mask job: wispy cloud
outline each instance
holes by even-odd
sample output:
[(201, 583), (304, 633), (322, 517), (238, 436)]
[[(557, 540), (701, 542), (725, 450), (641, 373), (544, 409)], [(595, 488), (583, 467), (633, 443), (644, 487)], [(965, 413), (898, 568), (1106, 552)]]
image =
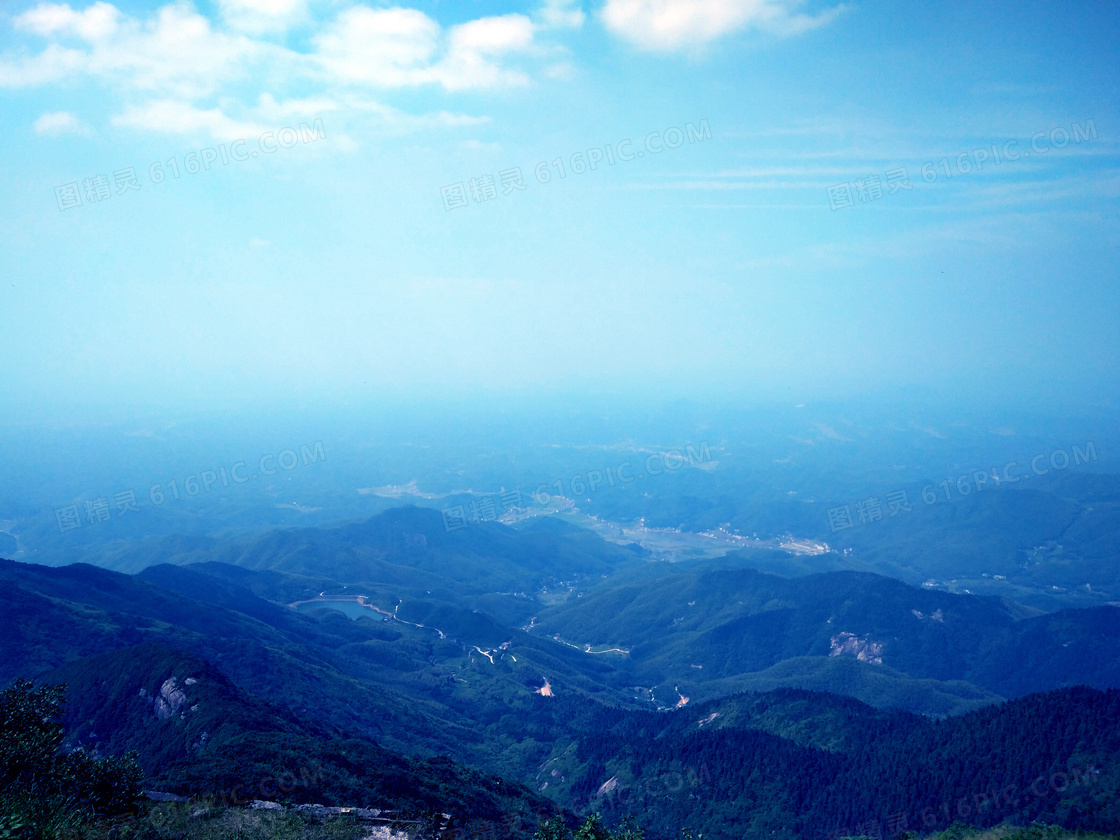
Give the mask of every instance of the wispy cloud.
[(284, 32), (296, 25), (310, 23), (310, 18), (305, 0), (219, 0), (219, 6), (223, 19), (232, 28), (256, 35), (260, 35)]
[(587, 18), (579, 3), (572, 0), (548, 0), (539, 8), (534, 17), (542, 26), (557, 28), (580, 28)]
[(245, 122), (232, 119), (218, 109), (199, 109), (188, 103), (174, 100), (157, 100), (127, 110), (112, 119), (113, 125), (161, 133), (195, 135), (203, 134), (224, 142), (259, 135), (268, 130), (268, 126), (260, 123)]
[(797, 35), (830, 24), (845, 8), (840, 5), (812, 15), (797, 11), (799, 0), (609, 0), (599, 13), (606, 28), (617, 36), (644, 50), (667, 52), (695, 49), (727, 35), (746, 29), (754, 29), (782, 37)]
[(74, 134), (88, 136), (93, 132), (75, 114), (66, 111), (43, 113), (34, 123), (33, 128), (36, 134), (44, 136), (57, 136), (67, 134)]

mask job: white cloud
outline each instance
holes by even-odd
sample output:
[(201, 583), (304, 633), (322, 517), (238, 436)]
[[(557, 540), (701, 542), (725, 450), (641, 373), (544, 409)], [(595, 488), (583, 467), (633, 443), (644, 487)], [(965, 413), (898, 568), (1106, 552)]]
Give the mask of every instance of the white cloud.
[[(131, 128), (143, 131), (192, 136), (201, 139), (209, 137), (219, 142), (229, 142), (239, 139), (251, 140), (266, 132), (305, 123), (312, 125), (326, 113), (375, 116), (376, 129), (384, 133), (403, 134), (422, 129), (469, 126), (487, 122), (488, 118), (443, 111), (414, 115), (377, 102), (348, 96), (335, 100), (327, 98), (294, 99), (278, 101), (269, 94), (262, 94), (254, 108), (243, 109), (244, 117), (239, 119), (230, 116), (220, 108), (203, 109), (185, 101), (169, 99), (152, 101), (139, 106), (133, 106), (111, 119), (114, 126)], [(330, 134), (332, 146), (348, 151), (356, 147), (354, 143), (339, 127), (346, 123), (331, 123)]]
[(205, 135), (224, 142), (240, 139), (250, 139), (270, 130), (270, 126), (258, 123), (237, 121), (227, 116), (219, 109), (202, 110), (186, 102), (171, 100), (157, 100), (141, 106), (130, 108), (112, 119), (114, 125), (168, 134)]
[(395, 111), (393, 116), (387, 118), (387, 122), (406, 130), (435, 127), (458, 127), (479, 125), (489, 122), (489, 117), (481, 117), (442, 111), (420, 115), (414, 115), (399, 111)]
[(483, 18), (455, 26), (451, 31), (452, 52), (459, 51), (475, 53), (482, 55), (499, 55), (505, 52), (523, 50), (531, 45), (533, 38), (533, 26), (528, 18), (519, 14), (509, 14), (504, 16)]
[(88, 55), (84, 51), (51, 44), (39, 55), (12, 62), (0, 61), (0, 87), (23, 87), (36, 86), (60, 80), (84, 70), (88, 63)]
[(544, 74), (547, 78), (565, 81), (572, 79), (575, 74), (575, 69), (571, 63), (566, 61), (563, 61), (549, 66), (545, 69)]
[(334, 77), (343, 81), (363, 83), (383, 87), (398, 87), (416, 84), (437, 49), (440, 27), (435, 21), (417, 10), (398, 8), (373, 10), (363, 5), (342, 11), (334, 23), (312, 39), (317, 51), (316, 56), (324, 68)]
[(335, 112), (343, 109), (344, 105), (340, 102), (328, 97), (315, 97), (277, 101), (271, 94), (263, 93), (258, 99), (258, 103), (255, 109), (255, 114), (260, 118), (270, 122), (275, 123), (291, 118), (317, 118), (326, 113)]
[(106, 2), (98, 2), (79, 13), (66, 4), (43, 3), (14, 18), (14, 24), (16, 28), (30, 31), (42, 36), (62, 35), (74, 36), (90, 42), (103, 39), (113, 34), (119, 26), (121, 14), (117, 8)]
[(728, 34), (748, 28), (753, 28), (782, 36), (794, 35), (828, 24), (842, 11), (843, 6), (836, 6), (814, 16), (794, 11), (800, 0), (608, 0), (600, 13), (605, 26), (617, 36), (643, 49), (654, 51), (675, 51), (699, 47)]
[(246, 75), (252, 62), (263, 61), (278, 48), (237, 35), (228, 35), (214, 30), (208, 20), (186, 4), (164, 5), (146, 22), (124, 17), (113, 6), (101, 2), (80, 13), (65, 5), (43, 4), (16, 18), (15, 26), (43, 37), (78, 37), (88, 43), (82, 48), (67, 48), (52, 42), (39, 55), (0, 63), (0, 85), (15, 87), (37, 85), (79, 75), (97, 78), (121, 88), (189, 98), (203, 97)]
[(577, 0), (545, 0), (544, 4), (539, 8), (535, 16), (540, 25), (551, 28), (580, 28), (585, 21), (586, 16)]
[(431, 71), (432, 78), (449, 90), (459, 90), (476, 87), (496, 87), (528, 84), (528, 78), (524, 73), (504, 68), (499, 61), (505, 54), (530, 50), (533, 44), (533, 23), (521, 14), (510, 14), (505, 16), (482, 18), (453, 27), (449, 34), (449, 45), (446, 55)]
[[(223, 15), (232, 16), (245, 31), (220, 30), (185, 1), (163, 5), (147, 21), (128, 17), (104, 1), (79, 12), (64, 4), (43, 4), (14, 19), (18, 29), (49, 39), (77, 37), (87, 42), (80, 47), (51, 43), (39, 54), (0, 61), (0, 86), (17, 87), (37, 85), (83, 75), (105, 81), (123, 91), (139, 91), (179, 99), (202, 99), (241, 83), (263, 78), (279, 86), (315, 80), (325, 87), (361, 85), (384, 89), (436, 85), (452, 91), (528, 84), (529, 78), (523, 71), (505, 65), (513, 54), (535, 54), (535, 25), (526, 15), (514, 14), (480, 18), (445, 29), (422, 11), (398, 7), (375, 9), (361, 4), (345, 9), (310, 37), (311, 52), (300, 52), (257, 38), (266, 16), (280, 27), (305, 13), (301, 0), (222, 0)], [(260, 17), (255, 24), (246, 23), (250, 14)]]
[(449, 90), (497, 87), (524, 84), (529, 80), (522, 72), (504, 67), (500, 61), (508, 54), (528, 51), (533, 46), (534, 28), (529, 18), (518, 14), (482, 18), (452, 27), (445, 35), (438, 23), (420, 11), (402, 8), (376, 9), (359, 6), (343, 11), (335, 22), (312, 39), (316, 49), (315, 57), (329, 74), (338, 80), (384, 88), (404, 87), (435, 83)]
[(154, 19), (143, 25), (131, 21), (121, 36), (101, 45), (91, 56), (91, 72), (109, 76), (143, 90), (192, 98), (211, 94), (231, 82), (246, 77), (251, 63), (265, 59), (270, 48), (242, 36), (233, 36), (214, 31), (208, 20), (186, 5), (167, 5), (158, 10)]
[[(219, 17), (212, 21), (186, 0), (166, 3), (143, 17), (129, 15), (101, 0), (80, 11), (64, 3), (43, 3), (11, 19), (15, 32), (24, 34), (29, 43), (0, 56), (0, 87), (19, 88), (86, 79), (109, 89), (124, 107), (112, 120), (113, 124), (145, 130), (191, 134), (205, 132), (217, 140), (237, 139), (290, 118), (318, 118), (328, 111), (373, 119), (393, 131), (476, 124), (481, 118), (445, 111), (432, 114), (407, 114), (363, 99), (364, 91), (436, 86), (448, 91), (494, 89), (529, 84), (530, 77), (514, 60), (535, 61), (537, 72), (546, 72), (547, 50), (535, 42), (540, 25), (521, 13), (483, 17), (445, 28), (419, 9), (350, 5), (326, 21), (314, 22), (307, 13), (307, 0), (214, 0)], [(583, 13), (566, 0), (547, 0), (539, 19), (573, 26)], [(268, 39), (296, 24), (311, 28), (301, 51)]]
[(455, 127), (479, 125), (489, 122), (489, 117), (482, 117), (450, 112), (444, 110), (426, 114), (412, 114), (377, 102), (356, 97), (347, 97), (345, 102), (347, 110), (377, 115), (377, 126), (392, 133), (406, 133), (420, 129), (436, 127)]
[(219, 6), (223, 18), (230, 27), (252, 34), (258, 35), (284, 32), (294, 25), (307, 22), (308, 16), (305, 0), (219, 0)]
[(91, 132), (87, 126), (74, 114), (70, 112), (62, 111), (60, 112), (44, 113), (32, 124), (36, 134), (48, 136), (56, 136), (64, 134), (76, 134), (88, 136)]

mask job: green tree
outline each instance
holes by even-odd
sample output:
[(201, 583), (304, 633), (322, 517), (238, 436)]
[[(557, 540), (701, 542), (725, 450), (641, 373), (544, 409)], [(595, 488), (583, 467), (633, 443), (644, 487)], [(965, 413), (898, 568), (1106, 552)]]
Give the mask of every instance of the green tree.
[(52, 763), (61, 745), (64, 735), (63, 727), (58, 723), (64, 687), (51, 685), (35, 691), (32, 682), (19, 681), (0, 693), (0, 790), (8, 791), (18, 785), (29, 787), (40, 781), (41, 771)]
[(628, 814), (623, 820), (622, 824), (619, 829), (612, 836), (612, 840), (644, 840), (645, 835), (644, 830), (637, 825), (633, 816)]
[(557, 816), (540, 823), (534, 836), (534, 840), (569, 840), (570, 834), (561, 817)]
[(55, 837), (95, 818), (117, 814), (133, 806), (139, 796), (140, 771), (133, 756), (96, 758), (82, 750), (63, 753), (64, 730), (60, 722), (65, 686), (35, 687), (32, 682), (20, 680), (0, 692), (0, 838), (32, 838)]
[(573, 840), (613, 840), (611, 833), (603, 826), (600, 815), (596, 812), (587, 817), (586, 822), (574, 833)]
[(627, 817), (617, 832), (611, 832), (603, 826), (599, 813), (591, 813), (573, 836), (559, 816), (539, 824), (534, 840), (593, 840), (644, 840), (644, 831), (634, 824), (632, 817)]

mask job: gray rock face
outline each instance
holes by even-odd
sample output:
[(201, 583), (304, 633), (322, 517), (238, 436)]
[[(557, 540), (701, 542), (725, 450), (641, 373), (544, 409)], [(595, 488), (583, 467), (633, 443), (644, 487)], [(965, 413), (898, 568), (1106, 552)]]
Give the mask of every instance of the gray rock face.
[(870, 640), (867, 636), (862, 638), (856, 637), (854, 633), (844, 631), (831, 638), (831, 644), (830, 657), (842, 655), (854, 655), (858, 660), (874, 664), (882, 664), (883, 643)]
[(179, 688), (176, 680), (174, 676), (166, 679), (153, 702), (155, 715), (161, 720), (165, 720), (178, 713), (187, 701), (186, 693)]

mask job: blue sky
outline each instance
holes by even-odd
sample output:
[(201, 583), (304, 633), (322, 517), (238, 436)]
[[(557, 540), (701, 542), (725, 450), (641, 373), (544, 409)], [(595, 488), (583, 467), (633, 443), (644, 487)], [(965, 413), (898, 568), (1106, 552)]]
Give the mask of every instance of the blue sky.
[[(912, 388), (989, 404), (1110, 405), (1120, 401), (1117, 100), (1120, 11), (1114, 4), (797, 3), (780, 0), (607, 0), (590, 4), (423, 3), (403, 6), (305, 0), (5, 4), (0, 11), (0, 104), (6, 129), (0, 160), (0, 411), (9, 419), (304, 401), (322, 405), (414, 397), (596, 392), (833, 399)], [(594, 170), (580, 171), (592, 148), (604, 153)]]

